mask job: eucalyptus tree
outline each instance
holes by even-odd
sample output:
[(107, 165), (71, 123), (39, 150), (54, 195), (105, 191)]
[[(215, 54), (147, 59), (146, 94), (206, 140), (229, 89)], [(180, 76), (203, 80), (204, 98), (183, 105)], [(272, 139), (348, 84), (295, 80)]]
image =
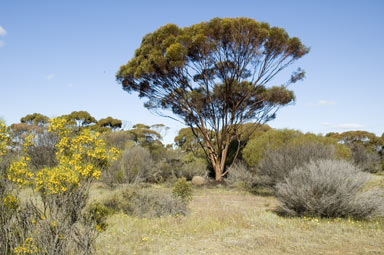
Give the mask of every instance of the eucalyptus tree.
[(47, 124), (48, 124), (49, 119), (47, 116), (37, 113), (32, 113), (34, 114), (29, 114), (21, 118), (20, 121), (22, 123), (29, 124), (27, 125), (43, 126)]
[(120, 129), (122, 126), (122, 121), (118, 119), (113, 118), (109, 116), (109, 117), (101, 119), (97, 122), (97, 125), (102, 128), (105, 128), (115, 130)]
[(225, 164), (230, 143), (234, 139), (238, 139), (241, 134), (238, 129), (240, 124), (251, 122), (256, 123), (264, 123), (274, 118), (278, 109), (294, 101), (294, 93), (287, 89), (288, 85), (304, 78), (304, 71), (298, 69), (284, 85), (272, 86), (272, 80), (277, 74), (309, 51), (297, 37), (290, 37), (284, 29), (270, 26), (269, 24), (248, 18), (215, 18), (209, 21), (182, 28), (172, 24), (165, 25), (143, 37), (141, 45), (135, 52), (134, 57), (121, 67), (116, 76), (126, 92), (138, 92), (139, 96), (148, 99), (144, 106), (162, 115), (177, 119), (189, 126), (199, 140), (215, 172), (216, 180), (221, 182), (226, 173)]

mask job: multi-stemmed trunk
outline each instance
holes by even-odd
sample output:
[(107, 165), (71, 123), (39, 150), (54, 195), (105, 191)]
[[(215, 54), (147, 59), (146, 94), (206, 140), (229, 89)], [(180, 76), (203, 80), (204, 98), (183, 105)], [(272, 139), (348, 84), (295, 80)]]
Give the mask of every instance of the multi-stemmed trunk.
[(208, 150), (208, 157), (215, 173), (215, 179), (218, 183), (223, 181), (223, 177), (227, 174), (227, 170), (225, 169), (226, 165), (225, 165), (228, 153), (229, 146), (231, 140), (229, 136), (225, 137), (224, 137), (223, 141), (216, 146), (216, 148), (211, 145), (209, 141), (206, 141), (207, 146)]

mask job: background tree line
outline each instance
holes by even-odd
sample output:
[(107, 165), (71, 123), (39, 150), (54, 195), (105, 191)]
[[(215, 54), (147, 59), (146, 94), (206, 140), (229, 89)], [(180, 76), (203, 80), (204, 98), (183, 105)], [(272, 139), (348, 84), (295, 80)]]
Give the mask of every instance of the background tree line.
[[(122, 121), (111, 117), (104, 118), (97, 120), (86, 111), (76, 111), (64, 116), (75, 130), (89, 129), (100, 132), (108, 147), (115, 147), (122, 152), (121, 157), (104, 173), (104, 177), (110, 184), (117, 183), (145, 181), (158, 182), (184, 177), (191, 180), (194, 175), (215, 177), (215, 172), (201, 145), (202, 137), (196, 137), (191, 128), (182, 128), (174, 139), (174, 145), (164, 145), (162, 139), (168, 128), (162, 124), (149, 125), (137, 124), (126, 130), (122, 129)], [(236, 156), (236, 162), (243, 162), (248, 168), (263, 172), (264, 171), (285, 172), (276, 165), (270, 166), (276, 159), (276, 153), (280, 152), (289, 147), (298, 149), (309, 144), (319, 147), (324, 146), (332, 147), (336, 159), (341, 159), (349, 161), (368, 172), (375, 173), (384, 170), (384, 138), (365, 131), (351, 131), (340, 133), (329, 133), (324, 136), (287, 129), (280, 130), (264, 125), (247, 123), (239, 126), (239, 132), (243, 138), (239, 141), (236, 138), (232, 140), (228, 149), (228, 155), (225, 165), (228, 169), (234, 164), (233, 160)], [(20, 123), (12, 124), (10, 127), (14, 148), (23, 143), (27, 135), (34, 134), (37, 138), (32, 146), (28, 148), (28, 154), (35, 169), (43, 167), (51, 167), (56, 165), (56, 149), (57, 137), (47, 131), (49, 118), (39, 113), (33, 113), (20, 118)], [(237, 148), (240, 141), (242, 149)], [(217, 141), (213, 140), (212, 145)]]

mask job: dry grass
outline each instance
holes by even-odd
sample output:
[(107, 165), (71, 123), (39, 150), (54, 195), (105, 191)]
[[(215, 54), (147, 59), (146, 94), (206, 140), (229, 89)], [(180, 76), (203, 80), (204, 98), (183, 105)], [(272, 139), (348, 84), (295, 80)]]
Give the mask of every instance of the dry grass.
[[(191, 213), (187, 216), (144, 219), (118, 214), (112, 215), (108, 220), (109, 225), (106, 231), (101, 233), (97, 241), (97, 254), (164, 254), (168, 255), (189, 254), (283, 254), (384, 254), (384, 221), (366, 221), (356, 222), (338, 219), (334, 220), (298, 218), (281, 218), (271, 211), (277, 206), (277, 200), (271, 197), (262, 197), (236, 191), (226, 190), (222, 188), (195, 190), (193, 200), (189, 205)], [(110, 191), (98, 186), (92, 190), (92, 198), (96, 200), (107, 195)]]

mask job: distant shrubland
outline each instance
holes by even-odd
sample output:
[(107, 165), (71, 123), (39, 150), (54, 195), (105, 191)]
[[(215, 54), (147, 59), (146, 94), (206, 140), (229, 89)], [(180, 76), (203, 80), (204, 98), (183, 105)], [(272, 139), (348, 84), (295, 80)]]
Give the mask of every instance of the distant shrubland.
[[(96, 238), (108, 228), (108, 218), (121, 213), (140, 218), (189, 215), (189, 202), (193, 200), (194, 190), (203, 188), (192, 187), (190, 182), (194, 176), (200, 176), (206, 187), (214, 187), (213, 172), (205, 153), (199, 144), (200, 139), (187, 129), (181, 129), (172, 146), (163, 144), (162, 137), (167, 128), (160, 124), (151, 126), (138, 124), (130, 128), (122, 128), (121, 121), (110, 117), (98, 121), (87, 112), (80, 111), (50, 119), (41, 114), (33, 114), (23, 117), (20, 123), (10, 125), (0, 124), (0, 166), (1, 182), (0, 197), (1, 223), (4, 229), (0, 232), (1, 254), (18, 253), (25, 251), (31, 253), (54, 254), (81, 253), (88, 254), (93, 252)], [(378, 177), (383, 171), (384, 146), (383, 138), (364, 131), (345, 132), (340, 134), (331, 133), (324, 136), (292, 130), (277, 130), (265, 125), (251, 132), (248, 124), (241, 128), (247, 134), (241, 142), (241, 149), (237, 152), (237, 146), (230, 147), (228, 157), (238, 157), (234, 163), (227, 162), (224, 182), (227, 188), (248, 191), (255, 196), (266, 194), (275, 197), (279, 202), (274, 209), (278, 215), (287, 215), (297, 217), (346, 218), (366, 219), (384, 216), (383, 181)], [(95, 182), (105, 187), (107, 194), (101, 199), (89, 200), (91, 187)]]

